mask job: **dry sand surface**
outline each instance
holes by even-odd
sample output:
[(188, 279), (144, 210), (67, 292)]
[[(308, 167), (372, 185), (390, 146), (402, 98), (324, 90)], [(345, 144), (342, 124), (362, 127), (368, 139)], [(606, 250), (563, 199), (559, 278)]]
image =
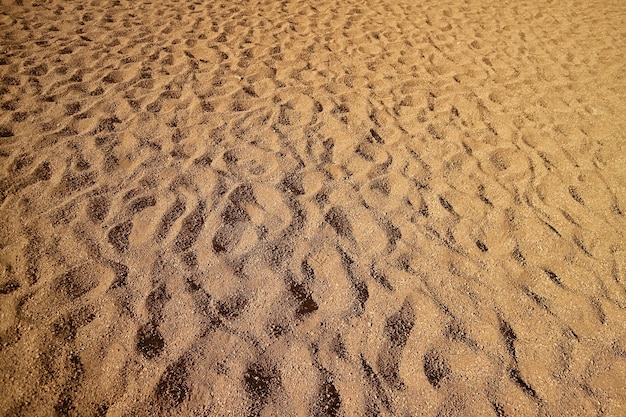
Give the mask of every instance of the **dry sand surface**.
[(255, 1), (62, 1), (0, 0), (0, 416), (29, 416), (626, 416), (626, 3), (622, 1), (335, 0)]

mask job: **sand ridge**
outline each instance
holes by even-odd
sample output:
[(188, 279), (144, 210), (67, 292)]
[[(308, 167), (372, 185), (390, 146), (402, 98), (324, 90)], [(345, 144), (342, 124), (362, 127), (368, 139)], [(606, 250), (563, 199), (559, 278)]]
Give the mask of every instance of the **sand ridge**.
[(625, 105), (626, 6), (620, 1), (587, 2), (403, 1), (97, 1), (81, 2), (6, 0), (0, 2), (0, 388), (0, 415), (395, 416), (619, 416), (626, 413), (626, 266), (624, 248), (626, 198)]

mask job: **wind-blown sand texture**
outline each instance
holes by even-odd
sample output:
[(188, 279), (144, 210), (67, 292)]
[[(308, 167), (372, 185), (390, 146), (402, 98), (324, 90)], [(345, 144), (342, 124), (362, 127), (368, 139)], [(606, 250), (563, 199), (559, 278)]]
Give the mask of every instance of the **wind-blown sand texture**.
[(622, 416), (626, 415), (626, 3), (622, 1), (320, 1), (60, 1), (1, 0), (0, 23), (0, 415), (7, 416)]

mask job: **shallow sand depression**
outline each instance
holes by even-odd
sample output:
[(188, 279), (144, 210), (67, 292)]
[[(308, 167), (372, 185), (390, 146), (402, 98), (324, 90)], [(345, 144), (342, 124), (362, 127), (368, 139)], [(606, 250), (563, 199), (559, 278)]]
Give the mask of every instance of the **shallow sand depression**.
[(626, 10), (624, 1), (559, 2), (358, 0), (258, 1), (0, 1), (0, 415), (5, 416), (573, 416), (625, 416), (626, 408)]

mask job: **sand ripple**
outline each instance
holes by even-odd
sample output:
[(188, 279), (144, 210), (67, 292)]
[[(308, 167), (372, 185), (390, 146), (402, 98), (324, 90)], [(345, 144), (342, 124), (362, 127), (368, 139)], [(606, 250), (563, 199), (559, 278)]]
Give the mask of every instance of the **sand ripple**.
[(301, 416), (621, 416), (626, 412), (626, 276), (625, 235), (626, 185), (624, 80), (626, 48), (626, 8), (622, 1), (587, 2), (397, 1), (99, 1), (81, 2), (6, 0), (0, 9), (0, 394), (0, 416), (78, 415)]

